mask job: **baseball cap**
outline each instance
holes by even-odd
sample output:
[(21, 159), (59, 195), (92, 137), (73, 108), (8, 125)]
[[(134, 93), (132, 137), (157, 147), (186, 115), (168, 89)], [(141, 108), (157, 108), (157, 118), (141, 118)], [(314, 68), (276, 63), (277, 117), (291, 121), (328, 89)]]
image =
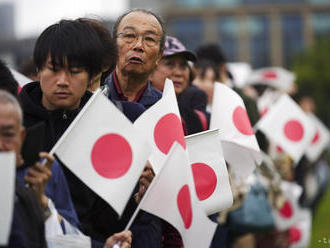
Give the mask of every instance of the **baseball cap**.
[(169, 56), (178, 54), (182, 54), (188, 61), (196, 62), (197, 58), (194, 52), (186, 49), (186, 48), (177, 38), (169, 36), (166, 36), (164, 52), (164, 55), (162, 56)]

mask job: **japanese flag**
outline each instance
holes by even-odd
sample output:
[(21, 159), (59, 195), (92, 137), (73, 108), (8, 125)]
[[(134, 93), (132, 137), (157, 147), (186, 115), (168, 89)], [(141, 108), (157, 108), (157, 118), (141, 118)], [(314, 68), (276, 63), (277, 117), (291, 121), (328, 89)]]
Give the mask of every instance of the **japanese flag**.
[(210, 129), (214, 129), (218, 128), (220, 131), (220, 141), (221, 139), (225, 159), (232, 167), (234, 174), (241, 178), (244, 178), (251, 174), (255, 168), (255, 163), (261, 163), (262, 157), (257, 141), (242, 99), (237, 93), (224, 84), (219, 83), (215, 83), (214, 95), (213, 99), (211, 120), (210, 123)]
[(15, 152), (0, 152), (0, 189), (1, 187), (0, 194), (0, 207), (1, 211), (0, 220), (0, 246), (7, 246), (10, 232), (13, 213), (14, 202), (15, 180), (16, 163), (15, 156)]
[(309, 160), (313, 162), (317, 160), (321, 154), (327, 147), (329, 145), (330, 139), (330, 133), (327, 127), (314, 115), (310, 113), (308, 116), (313, 123), (314, 123), (315, 127), (316, 128), (315, 133), (310, 145), (306, 151), (306, 155)]
[(165, 220), (175, 227), (181, 235), (183, 241), (184, 247), (194, 248), (209, 247), (216, 229), (216, 224), (209, 220), (204, 211), (197, 203), (195, 192), (193, 185), (191, 171), (187, 154), (180, 145), (175, 144), (172, 148), (161, 170), (156, 176), (147, 191), (139, 206), (140, 208)]
[(258, 98), (257, 103), (257, 107), (261, 118), (262, 117), (263, 117), (277, 100), (281, 97), (282, 93), (281, 92), (269, 89), (268, 89)]
[(215, 213), (230, 207), (233, 202), (233, 197), (229, 181), (228, 173), (222, 150), (219, 134), (219, 130), (211, 130), (191, 135), (186, 137), (186, 141), (190, 164), (192, 169), (195, 187), (198, 199), (200, 204), (208, 215)]
[(152, 148), (152, 152), (149, 160), (156, 174), (159, 172), (174, 142), (178, 142), (185, 150), (186, 146), (184, 136), (181, 119), (177, 103), (173, 82), (167, 78), (166, 80), (162, 98), (142, 114), (134, 123), (135, 128), (139, 129), (139, 132), (144, 134), (150, 143)]
[(259, 120), (256, 126), (259, 129), (271, 140), (279, 146), (291, 156), (297, 163), (306, 150), (309, 146), (315, 132), (315, 128), (313, 124), (307, 116), (302, 110), (288, 95), (284, 94), (275, 104), (264, 117)]
[(275, 225), (278, 230), (287, 230), (295, 224), (296, 224), (300, 217), (299, 212), (300, 210), (298, 201), (300, 196), (302, 192), (302, 188), (298, 184), (285, 181), (282, 181), (280, 186), (286, 200), (282, 206), (279, 210), (275, 209), (273, 210), (273, 214), (275, 222)]
[(270, 86), (274, 88), (288, 93), (293, 86), (295, 79), (295, 74), (289, 71), (279, 67), (267, 67), (269, 68), (264, 68), (253, 71), (249, 76), (247, 80), (247, 84), (262, 84)]
[(60, 160), (79, 178), (90, 188), (107, 202), (121, 215), (128, 200), (142, 172), (150, 153), (150, 148), (148, 144), (127, 118), (98, 90), (91, 98), (51, 151), (56, 153)]
[(15, 70), (10, 68), (10, 70), (15, 79), (18, 83), (18, 92), (20, 92), (20, 91), (23, 87), (25, 85), (31, 82), (33, 82), (33, 80), (20, 73)]
[(290, 248), (308, 248), (309, 246), (311, 234), (311, 228), (312, 216), (310, 210), (306, 209), (301, 209), (299, 212), (299, 219), (296, 224), (289, 229), (290, 241)]

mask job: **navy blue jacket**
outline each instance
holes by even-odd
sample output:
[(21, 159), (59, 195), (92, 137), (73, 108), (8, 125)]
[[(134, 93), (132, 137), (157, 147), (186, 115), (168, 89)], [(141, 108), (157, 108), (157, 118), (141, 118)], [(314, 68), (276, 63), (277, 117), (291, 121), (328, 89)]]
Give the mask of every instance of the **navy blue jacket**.
[[(162, 97), (162, 93), (158, 90), (155, 89), (151, 87), (151, 83), (149, 81), (145, 89), (144, 88), (142, 94), (137, 101), (137, 103), (141, 104), (147, 109), (153, 105), (155, 103)], [(115, 72), (113, 72), (106, 78), (105, 83), (109, 88), (109, 93), (108, 98), (112, 101), (118, 101), (125, 102), (125, 97), (119, 93), (116, 87), (115, 83), (117, 79), (116, 78)]]

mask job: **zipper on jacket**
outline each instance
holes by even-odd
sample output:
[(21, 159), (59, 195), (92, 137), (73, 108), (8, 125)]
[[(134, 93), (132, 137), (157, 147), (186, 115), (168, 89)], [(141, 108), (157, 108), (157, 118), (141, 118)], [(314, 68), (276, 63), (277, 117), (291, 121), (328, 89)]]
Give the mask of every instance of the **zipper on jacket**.
[(64, 111), (63, 114), (63, 116), (62, 116), (65, 121), (68, 117), (66, 113), (66, 111)]

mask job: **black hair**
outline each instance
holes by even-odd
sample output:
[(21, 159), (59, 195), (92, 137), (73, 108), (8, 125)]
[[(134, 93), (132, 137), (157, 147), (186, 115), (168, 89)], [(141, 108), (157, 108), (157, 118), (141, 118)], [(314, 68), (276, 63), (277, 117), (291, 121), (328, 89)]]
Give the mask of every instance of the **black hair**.
[(0, 89), (4, 90), (10, 93), (16, 97), (18, 93), (18, 83), (15, 79), (11, 72), (4, 62), (1, 59), (0, 62)]
[(215, 80), (218, 80), (219, 76), (219, 72), (218, 68), (217, 68), (215, 63), (212, 63), (214, 62), (209, 60), (203, 59), (199, 59), (201, 60), (197, 60), (197, 61), (194, 65), (195, 69), (199, 70), (199, 71), (201, 78), (204, 78), (208, 69), (210, 69), (214, 72), (215, 78)]
[(143, 9), (134, 9), (126, 12), (117, 18), (116, 22), (114, 24), (112, 32), (113, 37), (115, 38), (117, 37), (118, 27), (124, 17), (131, 13), (136, 12), (141, 12), (150, 15), (154, 16), (156, 18), (160, 25), (162, 30), (162, 34), (160, 42), (160, 51), (163, 51), (165, 46), (166, 33), (165, 26), (164, 22), (160, 16), (149, 10)]
[(208, 60), (212, 62), (216, 65), (224, 65), (227, 61), (225, 54), (224, 54), (219, 45), (215, 44), (206, 44), (198, 47), (195, 52), (196, 52), (198, 60)]
[(90, 78), (98, 74), (102, 69), (102, 60), (104, 52), (104, 48), (98, 35), (92, 27), (86, 23), (72, 20), (61, 20), (61, 21), (46, 28), (38, 38), (35, 45), (33, 58), (37, 69), (40, 70), (45, 66), (48, 56), (50, 56), (52, 64), (54, 68), (75, 67), (82, 67), (86, 69)]

